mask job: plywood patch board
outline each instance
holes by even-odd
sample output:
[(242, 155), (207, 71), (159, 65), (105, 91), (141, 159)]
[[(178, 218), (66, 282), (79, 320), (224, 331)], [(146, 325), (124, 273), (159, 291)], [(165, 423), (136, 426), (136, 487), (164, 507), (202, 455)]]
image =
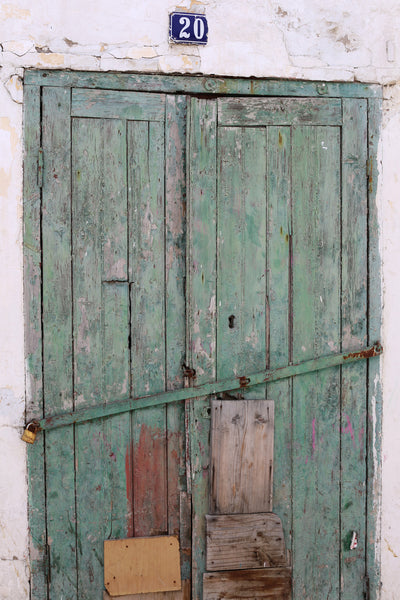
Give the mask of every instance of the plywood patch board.
[(132, 594), (120, 596), (110, 596), (107, 591), (103, 591), (103, 600), (190, 600), (191, 596), (191, 583), (189, 579), (185, 580), (182, 580), (182, 590), (163, 592), (158, 592), (143, 594)]
[(176, 537), (170, 536), (161, 536), (159, 537), (133, 538), (118, 540), (108, 540), (104, 542), (104, 583), (108, 593), (113, 597), (122, 595), (181, 590), (179, 543)]

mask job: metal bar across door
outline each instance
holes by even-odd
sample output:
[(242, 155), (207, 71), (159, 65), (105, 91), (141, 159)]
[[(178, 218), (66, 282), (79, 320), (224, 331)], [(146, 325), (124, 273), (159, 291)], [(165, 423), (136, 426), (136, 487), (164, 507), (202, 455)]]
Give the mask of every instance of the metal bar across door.
[(113, 415), (136, 410), (210, 395), (252, 387), (267, 382), (271, 382), (346, 364), (379, 356), (384, 350), (378, 341), (374, 345), (353, 353), (343, 353), (314, 359), (272, 370), (266, 370), (251, 374), (190, 387), (142, 397), (134, 398), (130, 397), (120, 401), (112, 402), (106, 405), (88, 407), (88, 408), (47, 417), (40, 420), (34, 421), (37, 430), (48, 430), (60, 427), (107, 417)]

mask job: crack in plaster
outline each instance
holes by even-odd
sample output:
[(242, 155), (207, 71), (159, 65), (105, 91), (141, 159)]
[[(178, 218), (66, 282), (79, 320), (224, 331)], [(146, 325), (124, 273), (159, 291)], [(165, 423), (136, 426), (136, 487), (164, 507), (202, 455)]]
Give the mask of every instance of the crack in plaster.
[(39, 53), (52, 53), (48, 46), (42, 46), (36, 45), (35, 48), (36, 52)]
[(132, 47), (131, 45), (127, 47), (113, 47), (108, 49), (107, 54), (117, 59), (151, 59), (160, 56), (157, 46), (155, 47), (151, 45), (147, 46), (146, 45), (137, 47)]
[(2, 558), (1, 556), (0, 561), (8, 562), (19, 561), (25, 562), (24, 561), (24, 559), (20, 559), (16, 556), (11, 557), (13, 558)]
[(73, 41), (68, 38), (64, 37), (63, 40), (66, 44), (67, 46), (71, 47), (79, 45), (79, 43)]
[(392, 548), (389, 543), (387, 539), (385, 537), (385, 541), (387, 546), (388, 551), (392, 554), (394, 558), (398, 558), (398, 556)]
[(2, 52), (9, 52), (16, 55), (16, 56), (21, 57), (32, 51), (34, 44), (32, 40), (20, 39), (22, 40), (3, 40), (2, 45)]

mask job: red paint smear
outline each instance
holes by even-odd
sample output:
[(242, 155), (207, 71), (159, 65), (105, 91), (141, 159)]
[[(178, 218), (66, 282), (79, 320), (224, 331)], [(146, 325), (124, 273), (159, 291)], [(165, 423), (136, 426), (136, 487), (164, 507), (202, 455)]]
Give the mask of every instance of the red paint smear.
[(128, 443), (125, 456), (125, 464), (126, 486), (127, 504), (128, 508), (127, 513), (127, 537), (133, 537), (134, 532), (133, 529), (133, 486), (132, 463), (132, 458), (131, 443)]
[(348, 415), (344, 415), (347, 421), (347, 426), (343, 429), (343, 433), (349, 433), (353, 444), (354, 449), (356, 446), (354, 433), (349, 416)]
[(163, 431), (142, 424), (140, 434), (139, 443), (135, 445), (133, 454), (134, 462), (134, 519), (135, 523), (134, 530), (134, 536), (159, 535), (168, 532), (167, 513), (166, 448), (166, 437)]

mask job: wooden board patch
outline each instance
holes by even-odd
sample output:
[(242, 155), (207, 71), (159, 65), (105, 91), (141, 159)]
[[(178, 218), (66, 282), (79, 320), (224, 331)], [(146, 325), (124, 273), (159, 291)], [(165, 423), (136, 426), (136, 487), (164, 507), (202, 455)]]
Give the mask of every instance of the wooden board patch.
[(191, 594), (191, 584), (190, 580), (182, 580), (182, 589), (177, 591), (158, 592), (143, 594), (132, 594), (120, 596), (110, 596), (107, 591), (103, 591), (103, 600), (190, 600)]
[(272, 510), (272, 490), (274, 439), (274, 402), (265, 400), (212, 400), (211, 405), (211, 426), (212, 430), (211, 443), (211, 487), (210, 512), (219, 514), (268, 512)]
[(291, 599), (291, 568), (274, 568), (272, 569), (260, 569), (228, 571), (211, 573), (205, 573), (203, 579), (203, 600), (233, 600), (242, 599), (287, 600)]
[(250, 569), (268, 567), (280, 567), (287, 566), (287, 561), (282, 524), (280, 518), (273, 513), (260, 513), (256, 514), (206, 515), (207, 533), (207, 571), (215, 571), (241, 569)]
[(158, 537), (132, 538), (120, 540), (108, 540), (104, 542), (104, 583), (107, 591), (112, 597), (133, 594), (173, 591), (181, 589), (179, 544), (178, 539), (172, 536), (162, 536)]

